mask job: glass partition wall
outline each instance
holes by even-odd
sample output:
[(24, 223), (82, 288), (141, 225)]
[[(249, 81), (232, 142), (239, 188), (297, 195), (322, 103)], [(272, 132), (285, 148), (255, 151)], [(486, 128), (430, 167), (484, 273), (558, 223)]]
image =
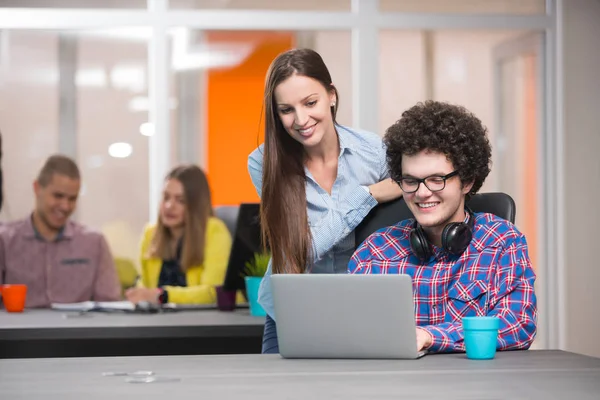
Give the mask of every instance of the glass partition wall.
[(540, 314), (537, 347), (558, 347), (559, 308), (552, 293), (559, 291), (556, 232), (563, 216), (556, 206), (556, 179), (562, 179), (557, 161), (554, 86), (556, 6), (552, 0), (456, 0), (450, 9), (446, 0), (344, 0), (324, 1), (260, 0), (131, 0), (109, 1), (83, 0), (0, 1), (0, 130), (4, 138), (5, 203), (0, 220), (24, 217), (32, 208), (31, 183), (44, 158), (57, 151), (74, 157), (81, 166), (84, 184), (76, 218), (106, 233), (115, 256), (137, 259), (137, 241), (145, 222), (155, 220), (164, 176), (173, 165), (183, 162), (195, 162), (207, 170), (216, 206), (258, 200), (246, 171), (247, 154), (262, 141), (262, 90), (267, 66), (277, 53), (293, 47), (311, 47), (323, 55), (340, 94), (339, 122), (381, 134), (415, 102), (433, 98), (464, 105), (480, 117), (490, 130), (495, 164), (482, 191), (505, 191), (517, 201), (517, 226), (528, 235), (537, 272)]

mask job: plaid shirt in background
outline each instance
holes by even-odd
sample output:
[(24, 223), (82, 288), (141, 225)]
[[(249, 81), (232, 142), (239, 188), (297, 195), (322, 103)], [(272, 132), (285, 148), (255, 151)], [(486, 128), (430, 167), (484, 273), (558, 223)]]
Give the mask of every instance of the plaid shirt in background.
[(405, 220), (395, 225), (378, 231), (369, 237), (355, 252), (349, 264), (349, 274), (407, 274), (412, 277), (416, 324), (430, 333), (433, 338), (433, 343), (429, 350), (435, 352), (464, 351), (463, 335), (461, 321), (463, 316), (497, 316), (501, 320), (497, 346), (498, 350), (515, 349), (527, 349), (531, 344), (536, 334), (537, 309), (534, 288), (535, 275), (528, 254), (526, 239), (512, 224), (491, 214), (476, 213), (473, 239), (467, 249), (460, 257), (454, 256), (434, 246), (431, 259), (423, 264), (410, 250), (409, 235), (415, 220)]

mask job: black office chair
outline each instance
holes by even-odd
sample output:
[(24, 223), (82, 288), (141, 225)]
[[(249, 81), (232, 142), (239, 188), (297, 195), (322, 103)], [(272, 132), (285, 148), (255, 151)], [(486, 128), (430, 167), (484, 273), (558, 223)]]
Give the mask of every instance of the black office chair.
[[(355, 229), (355, 242), (357, 247), (371, 234), (380, 229), (397, 223), (403, 220), (413, 218), (413, 215), (402, 198), (396, 200), (376, 206)], [(482, 193), (472, 196), (466, 205), (474, 212), (481, 212), (490, 213), (514, 223), (516, 212), (516, 208), (514, 200), (507, 194), (498, 192), (499, 193)]]
[(231, 235), (235, 235), (236, 229), (237, 220), (239, 211), (239, 205), (233, 205), (231, 206), (220, 206), (214, 207), (214, 215), (223, 221), (227, 227)]

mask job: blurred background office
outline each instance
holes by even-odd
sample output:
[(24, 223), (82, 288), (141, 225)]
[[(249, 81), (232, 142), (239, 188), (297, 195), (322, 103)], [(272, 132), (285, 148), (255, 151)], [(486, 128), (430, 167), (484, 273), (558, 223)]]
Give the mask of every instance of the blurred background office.
[(595, 293), (600, 274), (595, 249), (596, 228), (600, 223), (595, 201), (600, 195), (600, 158), (595, 154), (600, 145), (600, 103), (599, 0), (66, 0), (0, 0), (0, 124), (3, 134), (4, 201), (0, 222), (24, 217), (32, 208), (31, 184), (45, 157), (58, 151), (78, 160), (84, 183), (75, 219), (104, 232), (115, 257), (136, 262), (140, 235), (146, 222), (155, 220), (165, 172), (180, 162), (195, 162), (208, 173), (215, 207), (258, 201), (245, 167), (248, 154), (262, 141), (261, 108), (263, 84), (267, 66), (278, 53), (293, 47), (309, 47), (319, 51), (330, 69), (341, 97), (338, 122), (382, 133), (407, 108), (419, 100), (436, 99), (462, 104), (479, 116), (489, 128), (494, 160), (493, 170), (482, 191), (505, 191), (517, 202), (517, 226), (527, 235), (536, 272), (540, 306), (539, 331), (535, 347), (564, 349), (600, 356), (600, 313), (595, 312)]

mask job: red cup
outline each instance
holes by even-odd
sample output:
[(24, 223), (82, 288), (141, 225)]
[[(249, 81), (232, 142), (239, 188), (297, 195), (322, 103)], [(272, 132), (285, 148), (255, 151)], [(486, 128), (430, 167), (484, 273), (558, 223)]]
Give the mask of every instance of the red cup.
[(0, 292), (4, 306), (7, 312), (23, 312), (25, 305), (26, 296), (27, 290), (27, 286), (23, 284), (5, 284), (0, 286)]

